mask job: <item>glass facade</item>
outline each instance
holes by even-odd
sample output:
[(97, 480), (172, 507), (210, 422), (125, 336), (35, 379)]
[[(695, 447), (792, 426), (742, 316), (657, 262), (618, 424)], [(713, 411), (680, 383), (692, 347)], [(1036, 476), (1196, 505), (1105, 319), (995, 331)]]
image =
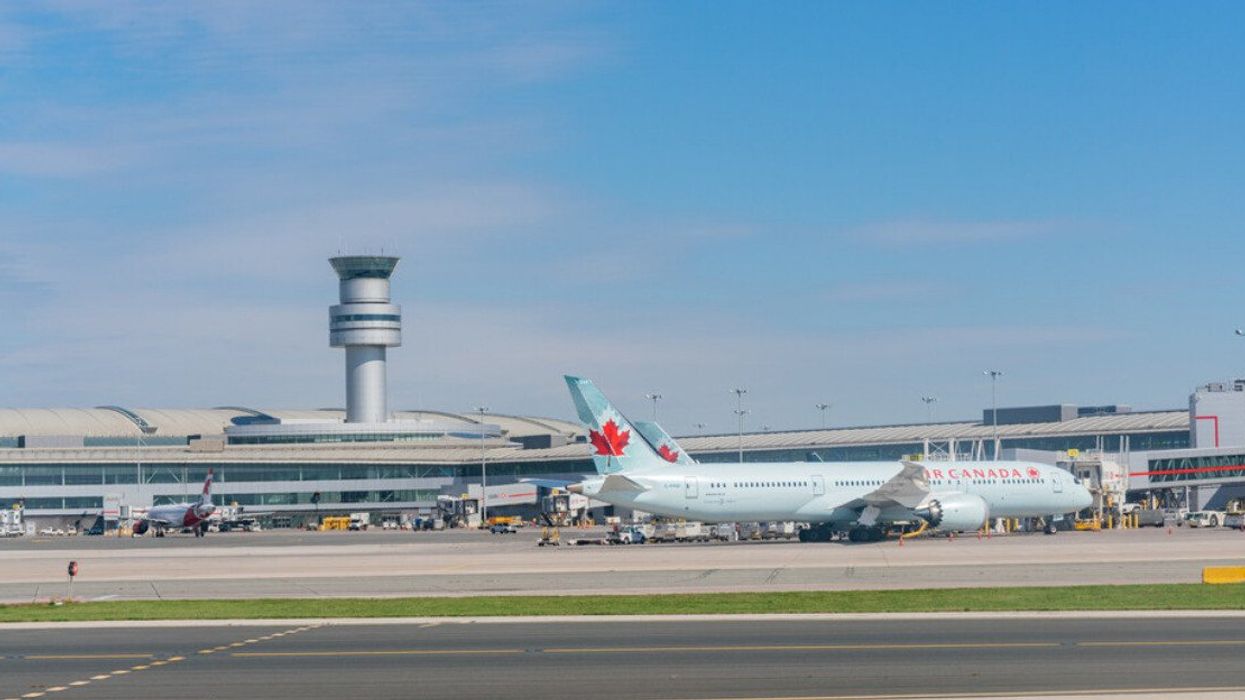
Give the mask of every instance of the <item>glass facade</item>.
[[(113, 464), (68, 463), (21, 466), (0, 466), (0, 486), (43, 486), (137, 484), (197, 484), (203, 482), (210, 466), (217, 484), (290, 481), (313, 482), (322, 481), (414, 479), (421, 478), (480, 478), (480, 464), (452, 465), (412, 464), (309, 464), (255, 463), (195, 464), (151, 463), (117, 465)], [(489, 462), (488, 467), (489, 476), (527, 476), (551, 473), (595, 473), (591, 460), (572, 460), (554, 463), (544, 462), (519, 463), (513, 462)]]
[[(439, 491), (434, 489), (383, 489), (364, 491), (319, 491), (321, 495), (319, 505), (324, 508), (345, 504), (409, 503), (417, 502), (431, 503), (436, 501)], [(219, 504), (233, 506), (312, 506), (312, 495), (318, 491), (311, 491), (272, 493), (231, 493), (222, 490), (216, 499)], [(159, 494), (154, 497), (154, 505), (162, 505), (186, 502), (187, 496), (183, 494)]]
[(378, 442), (392, 443), (428, 441), (446, 437), (444, 432), (390, 433), (381, 432), (373, 433), (320, 433), (269, 435), (228, 435), (228, 443), (235, 445), (307, 444)]
[(1151, 483), (1178, 483), (1211, 479), (1239, 478), (1245, 476), (1245, 454), (1223, 454), (1197, 457), (1162, 458), (1149, 460), (1147, 475)]

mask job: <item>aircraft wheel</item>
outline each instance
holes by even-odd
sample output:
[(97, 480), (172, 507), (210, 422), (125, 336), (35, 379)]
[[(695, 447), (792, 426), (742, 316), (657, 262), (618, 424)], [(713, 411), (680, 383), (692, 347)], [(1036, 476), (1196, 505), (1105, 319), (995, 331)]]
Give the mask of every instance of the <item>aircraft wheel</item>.
[(1057, 529), (1053, 517), (1047, 519), (1046, 524), (1043, 531), (1045, 535), (1053, 535), (1057, 533)]
[(807, 529), (804, 529), (799, 531), (798, 537), (800, 542), (805, 543), (811, 541), (810, 533), (811, 531)]

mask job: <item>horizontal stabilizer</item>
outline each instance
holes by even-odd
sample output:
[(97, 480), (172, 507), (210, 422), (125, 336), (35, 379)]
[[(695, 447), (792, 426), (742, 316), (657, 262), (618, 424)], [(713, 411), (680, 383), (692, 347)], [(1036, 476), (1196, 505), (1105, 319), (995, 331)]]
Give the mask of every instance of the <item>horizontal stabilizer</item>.
[(606, 492), (610, 491), (619, 492), (641, 492), (649, 490), (648, 487), (620, 474), (612, 474), (607, 476), (598, 492)]
[(522, 483), (532, 484), (540, 487), (554, 489), (566, 490), (570, 484), (579, 482), (574, 482), (562, 480), (541, 479), (533, 478), (523, 478), (518, 480)]

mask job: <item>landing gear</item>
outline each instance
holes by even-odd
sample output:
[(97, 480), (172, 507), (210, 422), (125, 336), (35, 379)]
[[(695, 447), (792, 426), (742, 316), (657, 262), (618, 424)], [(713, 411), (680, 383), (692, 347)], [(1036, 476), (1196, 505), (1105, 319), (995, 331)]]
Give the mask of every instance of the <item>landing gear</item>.
[(876, 526), (870, 527), (858, 526), (852, 528), (849, 532), (848, 537), (849, 541), (854, 543), (875, 542), (881, 541), (886, 535), (885, 531), (881, 528)]
[(799, 531), (798, 537), (800, 542), (827, 542), (831, 541), (833, 533), (832, 529), (828, 525), (822, 524), (807, 528)]
[(1054, 516), (1049, 516), (1051, 517), (1046, 518), (1045, 525), (1043, 530), (1044, 534), (1049, 535), (1053, 535), (1057, 533), (1057, 529), (1055, 523)]

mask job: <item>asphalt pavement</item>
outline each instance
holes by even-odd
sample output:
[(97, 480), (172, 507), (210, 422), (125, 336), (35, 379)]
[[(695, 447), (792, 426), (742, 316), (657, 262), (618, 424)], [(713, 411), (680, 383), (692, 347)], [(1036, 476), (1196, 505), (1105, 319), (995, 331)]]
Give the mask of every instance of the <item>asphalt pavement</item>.
[(286, 699), (448, 697), (581, 699), (656, 698), (920, 697), (1108, 693), (1160, 693), (1196, 689), (1219, 699), (1245, 692), (1245, 633), (1239, 620), (1210, 617), (1168, 619), (991, 619), (573, 622), (549, 623), (301, 624), (167, 628), (14, 629), (0, 637), (0, 699), (41, 697), (143, 699), (194, 696)]
[[(124, 539), (89, 537), (0, 541), (0, 565), (4, 565), (0, 602), (29, 602), (67, 595), (66, 562), (81, 564), (72, 595), (85, 600), (200, 598), (387, 596), (761, 591), (1200, 582), (1202, 567), (1245, 563), (1245, 535), (1234, 531), (1177, 529), (1171, 535), (1164, 531), (1066, 532), (1050, 538), (1039, 534), (989, 538), (925, 539), (854, 545), (841, 543), (757, 542), (537, 548), (535, 531), (508, 536), (462, 531), (435, 533), (383, 532), (351, 533), (227, 533), (204, 538)], [(567, 530), (563, 537), (582, 534)]]

